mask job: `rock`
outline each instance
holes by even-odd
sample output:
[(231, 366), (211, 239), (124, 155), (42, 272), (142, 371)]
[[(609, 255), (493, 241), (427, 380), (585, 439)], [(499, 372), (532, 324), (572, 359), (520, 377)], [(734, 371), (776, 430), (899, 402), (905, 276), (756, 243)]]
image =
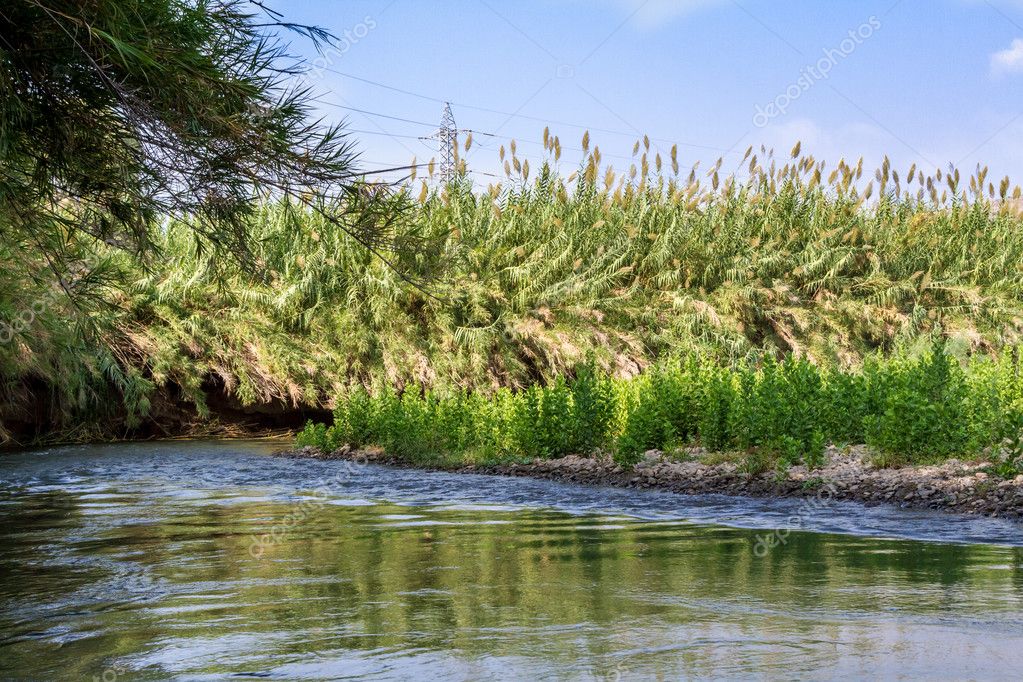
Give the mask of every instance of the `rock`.
[(655, 464), (661, 461), (663, 453), (659, 450), (655, 449), (650, 449), (645, 452), (641, 461), (641, 465), (650, 466)]
[[(995, 514), (1016, 519), (1023, 517), (1023, 474), (1006, 481), (980, 470), (977, 464), (958, 466), (953, 462), (938, 466), (906, 467), (898, 470), (873, 468), (863, 456), (864, 449), (860, 448), (849, 454), (835, 451), (822, 469), (810, 473), (800, 466), (791, 468), (783, 478), (773, 473), (752, 476), (741, 473), (734, 462), (727, 461), (714, 465), (693, 461), (682, 462), (666, 459), (660, 450), (648, 449), (635, 469), (622, 468), (604, 452), (597, 457), (568, 456), (550, 460), (535, 459), (529, 463), (478, 466), (452, 466), (450, 470), (532, 477), (589, 484), (612, 485), (634, 488), (652, 488), (692, 494), (707, 493), (787, 497), (812, 497), (822, 491), (818, 481), (828, 481), (829, 497), (876, 503), (885, 501), (902, 507), (923, 506), (959, 513)], [(323, 459), (366, 459), (400, 467), (412, 465), (377, 448), (356, 451), (345, 445), (332, 453), (321, 452), (311, 447), (283, 451), (275, 454)]]

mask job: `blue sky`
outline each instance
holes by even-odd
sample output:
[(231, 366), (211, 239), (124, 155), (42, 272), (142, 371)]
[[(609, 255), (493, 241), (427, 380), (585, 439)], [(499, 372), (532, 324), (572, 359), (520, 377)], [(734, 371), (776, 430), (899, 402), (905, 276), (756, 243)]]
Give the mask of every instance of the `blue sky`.
[[(840, 157), (876, 164), (885, 153), (902, 169), (915, 162), (931, 170), (955, 163), (965, 170), (989, 164), (992, 176), (1008, 175), (1023, 183), (1023, 0), (851, 0), (770, 2), (766, 0), (457, 0), (363, 0), (290, 2), (274, 0), (273, 5), (292, 20), (322, 25), (341, 37), (340, 47), (322, 57), (296, 39), (292, 49), (317, 65), (307, 79), (322, 101), (425, 123), (440, 120), (442, 104), (333, 73), (340, 72), (439, 100), (451, 100), (457, 125), (495, 136), (476, 135), (468, 166), (481, 172), (498, 170), (496, 147), (514, 137), (522, 157), (541, 159), (544, 120), (567, 148), (578, 147), (585, 125), (609, 162), (627, 169), (634, 139), (645, 132), (663, 152), (676, 140), (683, 167), (702, 159), (705, 168), (720, 156), (737, 163), (748, 145), (766, 144), (786, 153), (797, 139), (832, 168)], [(336, 121), (346, 115), (356, 134), (366, 169), (434, 156), (430, 143), (415, 138), (431, 133), (431, 127), (322, 105), (321, 115)], [(561, 165), (568, 171), (579, 158), (567, 149)]]

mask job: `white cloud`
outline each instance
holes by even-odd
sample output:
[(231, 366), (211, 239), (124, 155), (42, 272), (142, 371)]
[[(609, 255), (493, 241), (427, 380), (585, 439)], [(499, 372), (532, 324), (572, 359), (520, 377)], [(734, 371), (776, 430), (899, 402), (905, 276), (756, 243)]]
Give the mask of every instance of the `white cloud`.
[(1023, 73), (1023, 39), (1014, 39), (1009, 48), (993, 53), (990, 58), (991, 69), (992, 75), (1003, 75), (1011, 73)]

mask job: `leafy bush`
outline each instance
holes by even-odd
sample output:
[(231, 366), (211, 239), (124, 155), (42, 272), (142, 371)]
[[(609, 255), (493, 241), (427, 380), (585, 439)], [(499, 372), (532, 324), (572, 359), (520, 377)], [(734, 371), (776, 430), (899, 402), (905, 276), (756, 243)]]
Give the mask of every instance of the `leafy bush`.
[(591, 362), (577, 368), (575, 377), (570, 387), (571, 395), (572, 430), (569, 451), (581, 454), (588, 454), (605, 445), (615, 416), (615, 395), (613, 383), (610, 379), (600, 375)]
[(1023, 431), (1012, 438), (1006, 438), (997, 449), (993, 450), (992, 457), (993, 463), (988, 469), (989, 473), (1005, 479), (1012, 479), (1023, 474)]
[(862, 443), (864, 439), (863, 422), (865, 417), (869, 412), (869, 390), (867, 376), (863, 371), (857, 373), (837, 371), (828, 371), (824, 377), (821, 423), (824, 430), (836, 444)]
[(734, 421), (733, 414), (737, 409), (739, 396), (734, 373), (724, 368), (711, 365), (708, 369), (701, 369), (699, 374), (697, 399), (698, 403), (698, 433), (700, 443), (709, 450), (724, 450), (733, 442), (731, 425)]
[(309, 446), (317, 448), (324, 451), (328, 451), (328, 434), (334, 430), (321, 423), (315, 423), (310, 420), (308, 420), (303, 430), (299, 432), (296, 438), (296, 446), (300, 448)]
[(645, 451), (652, 448), (665, 448), (667, 440), (672, 432), (670, 423), (664, 419), (664, 412), (658, 400), (657, 390), (651, 387), (652, 380), (645, 377), (637, 380), (637, 394), (635, 406), (628, 412), (623, 432), (618, 436), (615, 452), (615, 461), (622, 465), (631, 466), (638, 462)]
[(877, 451), (877, 462), (887, 465), (977, 454), (986, 448), (1007, 455), (996, 461), (1000, 474), (1009, 475), (1021, 465), (1017, 443), (1023, 430), (1023, 383), (1016, 358), (971, 361), (965, 368), (940, 342), (918, 358), (873, 359), (859, 372), (824, 371), (803, 358), (787, 357), (779, 362), (767, 356), (759, 365), (746, 362), (728, 366), (700, 354), (663, 362), (634, 379), (613, 379), (597, 371), (591, 362), (577, 368), (573, 379), (558, 377), (546, 385), (535, 384), (517, 393), (503, 388), (490, 396), (460, 390), (442, 395), (412, 384), (399, 393), (387, 386), (372, 393), (357, 388), (339, 399), (332, 426), (309, 424), (297, 441), (330, 450), (345, 443), (357, 447), (372, 444), (412, 461), (448, 458), (493, 461), (559, 457), (570, 454), (589, 455), (610, 447), (618, 463), (632, 467), (646, 450), (698, 444), (711, 451), (744, 451), (740, 469), (751, 474), (802, 463), (813, 469), (823, 465), (826, 444), (865, 441)]
[(356, 448), (361, 447), (369, 443), (375, 435), (372, 430), (373, 423), (372, 408), (373, 402), (368, 392), (360, 386), (341, 399), (333, 412), (333, 433), (338, 441)]
[(971, 443), (971, 425), (967, 418), (969, 413), (968, 404), (970, 397), (965, 375), (957, 360), (946, 353), (943, 342), (937, 342), (930, 353), (917, 361), (893, 362), (889, 364), (883, 380), (876, 388), (878, 394), (878, 411), (865, 417), (864, 426), (867, 443), (884, 453), (905, 457), (911, 460), (935, 460), (976, 450), (976, 442)]

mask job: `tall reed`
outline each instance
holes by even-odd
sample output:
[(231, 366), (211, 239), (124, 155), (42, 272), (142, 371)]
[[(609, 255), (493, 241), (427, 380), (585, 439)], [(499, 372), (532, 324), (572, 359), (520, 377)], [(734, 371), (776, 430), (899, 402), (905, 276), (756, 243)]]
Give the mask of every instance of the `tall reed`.
[[(204, 411), (209, 390), (225, 391), (243, 404), (326, 406), (360, 386), (373, 392), (410, 386), (481, 393), (551, 384), (589, 356), (601, 373), (633, 377), (661, 356), (693, 352), (731, 364), (793, 355), (823, 367), (857, 368), (875, 354), (924, 353), (936, 336), (947, 339), (950, 354), (994, 354), (1019, 342), (1023, 323), (1023, 222), (1018, 209), (1021, 191), (1007, 180), (990, 181), (984, 168), (965, 178), (958, 171), (898, 172), (886, 160), (871, 177), (861, 162), (830, 167), (799, 149), (785, 159), (751, 148), (731, 175), (725, 171), (736, 159), (685, 169), (676, 149), (663, 154), (637, 141), (634, 161), (624, 172), (608, 164), (587, 134), (584, 161), (567, 177), (560, 168), (561, 140), (547, 131), (544, 156), (528, 166), (515, 147), (503, 154), (509, 178), (478, 192), (466, 175), (446, 186), (417, 177), (396, 195), (390, 266), (331, 224), (292, 206), (268, 203), (251, 218), (253, 273), (198, 249), (183, 226), (173, 221), (153, 228), (163, 256), (150, 270), (102, 247), (81, 260), (110, 267), (100, 289), (108, 304), (90, 315), (97, 331), (88, 335), (67, 322), (75, 313), (59, 302), (49, 306), (0, 346), (5, 422), (30, 409), (32, 391), (52, 390), (56, 422), (67, 425), (95, 420), (113, 410), (144, 417), (154, 391), (168, 390)], [(44, 295), (31, 273), (46, 266), (25, 247), (0, 245), (4, 261), (30, 264), (0, 273), (0, 318), (9, 322)]]

